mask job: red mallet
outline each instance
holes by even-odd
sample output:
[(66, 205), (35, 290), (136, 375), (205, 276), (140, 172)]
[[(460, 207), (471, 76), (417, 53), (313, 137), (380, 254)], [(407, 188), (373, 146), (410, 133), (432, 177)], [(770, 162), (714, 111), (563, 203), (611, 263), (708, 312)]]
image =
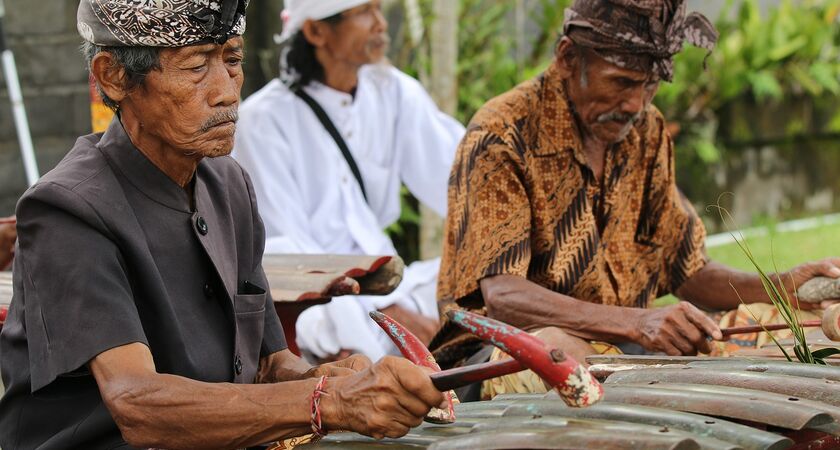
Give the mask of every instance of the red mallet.
[(584, 407), (593, 405), (603, 398), (603, 389), (599, 382), (590, 374), (588, 370), (560, 349), (547, 347), (545, 343), (533, 335), (501, 322), (479, 315), (459, 310), (447, 312), (447, 316), (456, 324), (466, 329), (479, 338), (494, 345), (509, 355), (523, 366), (531, 370), (556, 390), (567, 405), (573, 407)]
[[(417, 365), (429, 368), (435, 372), (441, 372), (441, 369), (425, 345), (412, 333), (401, 324), (388, 316), (378, 311), (373, 311), (368, 314), (387, 334), (401, 352), (405, 358)], [(454, 403), (458, 402), (457, 397), (453, 391), (448, 390), (444, 392), (447, 404), (445, 409), (433, 408), (427, 415), (425, 419), (427, 422), (440, 424), (451, 423), (455, 422)]]
[[(548, 384), (556, 389), (566, 404), (575, 407), (584, 407), (597, 403), (603, 396), (603, 388), (586, 369), (559, 349), (548, 348), (541, 340), (521, 330), (498, 321), (464, 311), (451, 311), (447, 315), (454, 323), (465, 328), (478, 337), (498, 347), (514, 359), (468, 366), (437, 372), (430, 375), (433, 384), (442, 392), (477, 382), (514, 373), (528, 369), (532, 370)], [(408, 344), (399, 328), (386, 325), (386, 331), (405, 356), (413, 361), (427, 361), (428, 350), (422, 350), (415, 343)]]

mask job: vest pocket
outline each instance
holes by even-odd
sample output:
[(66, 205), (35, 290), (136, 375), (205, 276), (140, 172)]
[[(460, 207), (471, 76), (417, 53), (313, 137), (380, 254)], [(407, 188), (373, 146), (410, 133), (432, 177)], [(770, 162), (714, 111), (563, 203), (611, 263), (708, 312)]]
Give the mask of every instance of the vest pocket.
[[(266, 292), (261, 289), (261, 293), (238, 294), (234, 296), (234, 306), (236, 325), (236, 354), (234, 358), (235, 364), (235, 381), (242, 383), (252, 383), (256, 375), (264, 331), (266, 307)], [(251, 288), (258, 288), (252, 284)]]

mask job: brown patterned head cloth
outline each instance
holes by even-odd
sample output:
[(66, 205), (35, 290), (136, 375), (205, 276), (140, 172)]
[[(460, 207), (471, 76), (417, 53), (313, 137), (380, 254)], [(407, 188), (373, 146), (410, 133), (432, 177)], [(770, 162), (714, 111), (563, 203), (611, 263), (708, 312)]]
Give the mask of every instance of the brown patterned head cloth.
[(673, 56), (682, 50), (684, 41), (712, 52), (717, 42), (718, 34), (711, 22), (702, 14), (695, 12), (686, 15), (685, 0), (577, 0), (565, 11), (564, 34), (577, 44), (594, 50), (600, 55), (617, 66), (642, 71), (654, 71), (662, 80), (671, 81), (673, 77)]
[(249, 0), (81, 0), (77, 15), (77, 28), (83, 39), (96, 45), (109, 46), (179, 47), (210, 42), (222, 43), (231, 37), (244, 34), (246, 24), (245, 13)]

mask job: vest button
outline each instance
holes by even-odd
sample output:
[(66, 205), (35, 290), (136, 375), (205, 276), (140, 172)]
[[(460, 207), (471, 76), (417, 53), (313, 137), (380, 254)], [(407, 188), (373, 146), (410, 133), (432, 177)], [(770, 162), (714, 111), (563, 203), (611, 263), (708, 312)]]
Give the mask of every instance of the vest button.
[(195, 225), (198, 232), (202, 235), (207, 235), (209, 231), (208, 225), (207, 224), (205, 220), (202, 216), (198, 216)]
[(243, 370), (243, 365), (241, 359), (239, 355), (235, 355), (234, 367), (236, 375), (241, 375)]

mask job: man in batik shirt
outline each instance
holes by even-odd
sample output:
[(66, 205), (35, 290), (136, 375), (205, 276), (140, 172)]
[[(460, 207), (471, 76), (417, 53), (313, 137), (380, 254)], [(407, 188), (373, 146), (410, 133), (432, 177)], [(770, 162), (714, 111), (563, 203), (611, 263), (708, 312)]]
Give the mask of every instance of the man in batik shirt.
[[(534, 332), (582, 361), (585, 355), (617, 350), (613, 345), (633, 343), (648, 351), (680, 356), (711, 352), (710, 338), (721, 339), (719, 325), (697, 307), (709, 310), (731, 310), (739, 307), (738, 293), (747, 302), (768, 302), (758, 277), (709, 261), (704, 249), (705, 229), (693, 208), (677, 188), (674, 172), (674, 146), (661, 113), (650, 104), (661, 82), (673, 79), (673, 58), (685, 41), (711, 51), (718, 35), (706, 18), (696, 12), (686, 15), (684, 0), (578, 0), (567, 10), (563, 36), (557, 43), (555, 61), (542, 75), (489, 102), (475, 115), (459, 148), (451, 175), (445, 245), (438, 294), (442, 311), (457, 307), (476, 311)], [(446, 322), (431, 345), (443, 367), (488, 359), (490, 352), (474, 339)], [(817, 275), (839, 276), (840, 259), (802, 265), (783, 276), (797, 285)], [(485, 398), (501, 392), (539, 390), (543, 385), (526, 374), (484, 384)], [(685, 301), (665, 308), (648, 308), (654, 299), (670, 292)]]

